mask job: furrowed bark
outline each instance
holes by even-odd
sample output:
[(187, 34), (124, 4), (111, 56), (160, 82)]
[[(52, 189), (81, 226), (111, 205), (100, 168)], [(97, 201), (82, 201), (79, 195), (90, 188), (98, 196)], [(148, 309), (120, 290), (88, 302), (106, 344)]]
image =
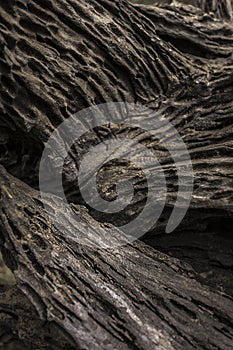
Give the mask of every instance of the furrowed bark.
[(1, 349), (13, 350), (40, 349), (42, 348), (47, 350), (54, 349), (76, 349), (75, 345), (69, 335), (67, 335), (63, 329), (56, 326), (53, 322), (49, 322), (38, 318), (38, 314), (35, 308), (28, 298), (20, 289), (16, 287), (1, 287), (0, 296), (0, 344)]
[[(12, 333), (22, 347), (46, 349), (230, 349), (233, 336), (232, 327), (233, 321), (231, 291), (232, 287), (233, 243), (231, 231), (232, 223), (232, 158), (233, 30), (231, 21), (216, 20), (215, 16), (230, 19), (230, 3), (210, 4), (214, 14), (206, 14), (199, 8), (184, 5), (134, 6), (125, 1), (32, 0), (28, 2), (14, 0), (0, 3), (0, 60), (1, 82), (0, 119), (0, 161), (1, 200), (0, 211), (1, 245), (5, 260), (14, 272), (17, 283), (13, 290), (4, 291), (0, 299), (0, 321), (5, 334)], [(112, 136), (138, 138), (140, 142), (154, 150), (164, 168), (168, 191), (166, 206), (157, 226), (143, 238), (146, 242), (181, 259), (180, 261), (157, 251), (141, 242), (126, 244), (116, 249), (89, 248), (74, 239), (72, 229), (68, 235), (55, 228), (45, 211), (38, 190), (38, 169), (44, 145), (55, 128), (66, 118), (85, 107), (109, 101), (125, 101), (144, 105), (160, 111), (178, 130), (188, 149), (192, 159), (194, 174), (194, 192), (189, 212), (180, 227), (171, 235), (164, 235), (164, 229), (176, 199), (177, 177), (171, 157), (156, 139), (141, 130), (124, 127), (106, 126), (88, 135), (75, 144), (65, 162), (63, 184), (72, 209), (93, 226), (90, 233), (97, 236), (99, 232), (97, 220), (105, 227), (111, 224), (111, 219), (87, 209), (76, 186), (78, 161), (90, 146)], [(146, 181), (140, 171), (127, 164), (107, 164), (100, 179), (102, 195), (113, 201), (116, 196), (115, 186), (120, 176), (135, 180), (136, 197), (123, 216), (113, 217), (113, 224), (122, 224), (141, 211), (146, 195)], [(70, 216), (55, 211), (54, 215), (65, 228), (73, 224)], [(116, 227), (114, 239), (124, 240)], [(188, 261), (200, 274), (198, 275), (182, 260)], [(199, 5), (207, 12), (207, 1)], [(31, 321), (30, 333), (24, 332)], [(88, 243), (90, 238), (80, 231)], [(42, 326), (37, 335), (37, 325)], [(205, 286), (207, 281), (212, 287)]]
[[(1, 166), (1, 231), (8, 264), (14, 271), (18, 287), (31, 300), (41, 319), (53, 322), (57, 327), (62, 328), (76, 345), (76, 349), (185, 349), (212, 349), (217, 348), (228, 349), (232, 343), (233, 303), (231, 298), (219, 292), (213, 292), (196, 280), (194, 271), (187, 265), (154, 250), (142, 243), (136, 242), (114, 249), (99, 249), (80, 246), (75, 239), (65, 236), (52, 225), (43, 208), (39, 193), (12, 177)], [(95, 226), (95, 223), (83, 209), (76, 207), (86, 221)], [(63, 220), (63, 225), (70, 225), (71, 218), (66, 215), (61, 218), (59, 213), (54, 213), (58, 220)], [(22, 340), (27, 336), (21, 334)], [(5, 305), (1, 305), (3, 313)]]
[(220, 19), (232, 20), (233, 16), (233, 4), (232, 0), (223, 0), (219, 1), (213, 0), (197, 0), (196, 5), (201, 8), (204, 12), (209, 13), (211, 12), (214, 13), (215, 17), (216, 17)]

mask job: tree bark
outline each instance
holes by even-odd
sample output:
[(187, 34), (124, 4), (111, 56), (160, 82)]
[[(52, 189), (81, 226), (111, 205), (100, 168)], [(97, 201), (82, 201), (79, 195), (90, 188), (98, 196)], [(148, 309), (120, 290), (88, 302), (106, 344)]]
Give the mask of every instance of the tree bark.
[(208, 13), (212, 12), (215, 16), (216, 17), (220, 19), (232, 20), (233, 16), (233, 4), (232, 0), (217, 1), (215, 0), (197, 0), (197, 6), (201, 8), (203, 10)]
[[(2, 206), (1, 211), (1, 229), (3, 236), (4, 255), (9, 266), (14, 270), (18, 288), (33, 304), (41, 320), (51, 322), (67, 335), (71, 343), (75, 343), (76, 349), (149, 349), (193, 349), (197, 348), (210, 349), (215, 348), (228, 349), (232, 343), (233, 303), (231, 298), (220, 292), (211, 291), (196, 280), (194, 271), (186, 264), (160, 253), (141, 243), (128, 244), (120, 249), (98, 249), (81, 246), (70, 236), (65, 236), (54, 227), (44, 210), (38, 192), (12, 177), (1, 167)], [(33, 349), (38, 345), (38, 336), (34, 339), (20, 333), (21, 339), (26, 340)], [(80, 207), (76, 207), (83, 219), (89, 222), (93, 219)], [(27, 314), (22, 318), (22, 310), (18, 310), (22, 329), (28, 323)], [(67, 227), (73, 218), (66, 215), (61, 219)], [(3, 303), (1, 313), (7, 313)], [(57, 346), (51, 339), (51, 348)], [(36, 325), (32, 325), (34, 334)], [(15, 326), (14, 333), (19, 329)], [(41, 338), (45, 337), (42, 330)], [(61, 216), (60, 212), (54, 215)]]
[[(17, 287), (2, 290), (0, 302), (0, 319), (3, 339), (17, 340), (23, 348), (42, 349), (230, 349), (233, 337), (233, 302), (230, 296), (233, 261), (233, 242), (231, 232), (232, 218), (232, 155), (233, 31), (229, 7), (227, 14), (223, 10), (215, 11), (220, 20), (192, 6), (179, 5), (149, 6), (134, 6), (125, 1), (84, 1), (60, 0), (53, 2), (48, 0), (12, 1), (0, 5), (1, 30), (0, 37), (1, 98), (0, 105), (0, 160), (1, 201), (0, 210), (1, 246), (5, 261), (14, 272)], [(166, 206), (157, 226), (144, 237), (144, 241), (181, 259), (168, 256), (139, 241), (113, 249), (93, 248), (78, 244), (72, 236), (72, 217), (62, 212), (54, 212), (54, 218), (70, 231), (70, 235), (58, 231), (46, 213), (38, 189), (38, 168), (44, 146), (49, 136), (62, 121), (84, 107), (111, 101), (123, 101), (146, 105), (154, 109), (162, 108), (164, 117), (172, 122), (186, 144), (192, 159), (195, 180), (193, 197), (188, 214), (180, 227), (171, 235), (164, 235), (164, 229), (176, 197), (176, 177), (170, 155), (158, 146), (155, 139), (141, 132), (141, 142), (155, 149), (165, 170), (168, 190)], [(114, 217), (113, 222), (86, 207), (73, 180), (78, 168), (76, 161), (90, 146), (112, 135), (137, 137), (139, 131), (106, 126), (90, 134), (73, 148), (64, 166), (64, 187), (72, 209), (93, 226), (91, 234), (98, 235), (99, 220), (103, 227), (129, 220), (142, 209), (146, 192), (146, 181), (142, 177), (134, 186), (140, 193), (124, 216)], [(134, 178), (140, 175), (138, 171), (125, 164), (115, 164), (106, 169), (102, 181), (104, 195), (110, 191), (114, 200), (114, 185), (117, 181), (117, 169), (123, 176)], [(209, 279), (202, 274), (215, 269), (214, 278)], [(115, 238), (125, 241), (116, 227)], [(187, 260), (201, 275), (196, 272), (182, 260)], [(206, 286), (206, 280), (212, 282), (212, 287)], [(83, 232), (84, 239), (88, 243), (89, 237)], [(25, 331), (30, 322), (30, 332)], [(207, 10), (203, 2), (202, 9)]]

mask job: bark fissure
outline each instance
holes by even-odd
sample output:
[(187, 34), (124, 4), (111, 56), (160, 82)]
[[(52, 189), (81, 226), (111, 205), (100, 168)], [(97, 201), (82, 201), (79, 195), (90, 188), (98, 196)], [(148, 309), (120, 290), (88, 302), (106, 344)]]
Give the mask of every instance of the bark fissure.
[[(26, 348), (39, 349), (161, 349), (230, 349), (232, 345), (233, 308), (232, 291), (233, 243), (231, 231), (233, 220), (232, 172), (233, 56), (232, 2), (228, 0), (216, 1), (198, 1), (198, 7), (180, 4), (144, 6), (134, 6), (125, 1), (92, 0), (22, 1), (2, 2), (0, 6), (0, 69), (1, 73), (0, 128), (0, 235), (1, 249), (7, 264), (14, 272), (17, 286), (0, 290), (0, 341), (4, 347), (7, 342)], [(112, 220), (86, 206), (76, 186), (76, 179), (81, 157), (91, 146), (111, 137), (136, 139), (155, 153), (163, 167), (167, 183), (167, 198), (164, 210), (156, 226), (139, 241), (128, 244), (116, 227), (113, 240), (125, 243), (119, 248), (93, 248), (80, 244), (73, 236), (74, 224), (71, 214), (56, 210), (52, 201), (47, 203), (54, 210), (53, 219), (64, 227), (64, 232), (57, 229), (44, 208), (39, 192), (38, 171), (44, 145), (55, 128), (68, 117), (85, 107), (109, 101), (125, 101), (145, 105), (161, 112), (162, 116), (174, 125), (188, 148), (192, 160), (194, 175), (194, 192), (189, 210), (181, 225), (171, 235), (164, 235), (165, 228), (177, 195), (177, 175), (174, 162), (162, 142), (143, 130), (122, 126), (106, 125), (87, 134), (75, 143), (64, 162), (63, 183), (71, 210), (91, 225), (90, 232), (80, 232), (85, 242), (90, 243), (90, 234), (98, 236), (99, 226), (108, 227), (115, 223), (120, 225), (135, 217), (144, 207), (147, 191), (147, 182), (142, 172), (131, 164), (120, 162), (106, 165), (99, 174), (101, 194), (109, 200), (116, 198), (116, 184), (121, 177), (134, 181), (135, 198), (125, 212), (115, 216)]]

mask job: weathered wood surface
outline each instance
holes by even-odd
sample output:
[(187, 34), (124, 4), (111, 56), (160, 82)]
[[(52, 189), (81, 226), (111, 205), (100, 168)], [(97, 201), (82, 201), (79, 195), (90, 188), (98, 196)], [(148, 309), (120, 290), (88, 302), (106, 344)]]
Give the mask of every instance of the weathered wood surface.
[[(18, 286), (33, 303), (41, 319), (55, 323), (61, 329), (60, 333), (69, 335), (69, 341), (74, 341), (77, 349), (185, 349), (201, 348), (206, 349), (227, 349), (232, 345), (233, 303), (231, 298), (219, 292), (211, 291), (195, 279), (195, 274), (189, 266), (154, 250), (142, 243), (129, 244), (117, 249), (99, 249), (80, 246), (75, 240), (63, 235), (54, 227), (44, 211), (38, 192), (10, 176), (1, 167), (1, 196), (2, 200), (1, 217), (1, 227), (4, 251), (8, 264), (14, 269)], [(39, 338), (32, 339), (31, 334), (21, 334), (22, 338), (28, 342), (32, 348), (36, 346)], [(1, 304), (1, 314), (13, 317), (5, 306)], [(62, 219), (65, 225), (69, 225), (70, 218), (66, 215)], [(89, 215), (84, 211), (82, 215), (84, 220), (91, 221)], [(28, 321), (26, 313), (25, 318), (20, 320), (24, 328)], [(50, 349), (54, 348), (58, 345), (51, 340)], [(21, 313), (22, 309), (15, 308), (13, 314)]]
[(216, 17), (221, 19), (232, 20), (233, 16), (233, 1), (231, 0), (215, 1), (217, 0), (197, 0), (196, 4), (199, 7), (207, 13), (213, 13), (215, 16)]
[[(1, 29), (0, 44), (1, 90), (0, 113), (1, 165), (0, 171), (1, 189), (0, 223), (1, 227), (1, 244), (5, 259), (15, 273), (17, 288), (5, 291), (1, 298), (0, 309), (2, 329), (9, 333), (9, 329), (30, 348), (47, 349), (63, 348), (90, 349), (230, 349), (233, 338), (233, 305), (231, 297), (224, 294), (224, 289), (230, 295), (233, 254), (231, 227), (232, 219), (232, 157), (233, 29), (231, 20), (223, 21), (192, 6), (172, 5), (147, 7), (133, 6), (124, 1), (34, 1), (2, 1), (0, 7)], [(222, 289), (205, 285), (204, 279), (196, 274), (189, 265), (161, 253), (141, 242), (130, 244), (117, 249), (95, 249), (84, 247), (55, 229), (43, 208), (38, 189), (38, 167), (44, 144), (53, 130), (66, 118), (84, 107), (104, 102), (120, 100), (142, 104), (154, 108), (163, 105), (165, 116), (174, 124), (188, 147), (193, 163), (195, 182), (193, 198), (189, 213), (180, 228), (171, 235), (164, 236), (164, 226), (176, 196), (174, 167), (167, 152), (157, 151), (166, 173), (169, 191), (167, 204), (158, 226), (144, 240), (181, 258), (187, 258), (187, 252), (200, 251), (205, 255), (189, 254), (187, 260), (201, 273), (206, 263), (211, 271), (219, 261), (225, 274), (223, 280), (218, 275), (213, 283), (222, 285)], [(88, 222), (96, 224), (84, 207), (72, 179), (72, 157), (64, 167), (64, 185), (73, 208)], [(82, 146), (83, 151), (103, 137), (108, 137), (112, 130), (104, 127), (95, 134), (90, 134)], [(145, 180), (138, 184), (142, 194), (125, 215), (124, 220), (128, 220), (133, 212), (140, 211), (145, 193)], [(113, 166), (110, 179), (105, 177), (104, 188), (113, 189), (115, 179)], [(156, 149), (156, 142), (142, 133), (141, 138), (143, 143)], [(57, 219), (68, 227), (70, 217), (56, 212)], [(33, 320), (30, 333), (23, 331), (30, 320), (31, 302), (33, 306)], [(116, 132), (134, 137), (137, 132), (125, 129)], [(124, 166), (121, 174), (132, 177), (136, 174)], [(79, 157), (80, 148), (76, 147), (74, 156)], [(203, 262), (201, 267), (195, 261), (201, 257)], [(213, 239), (217, 242), (212, 250), (210, 243)], [(27, 311), (22, 315), (24, 302)], [(217, 259), (211, 256), (211, 252), (217, 255)], [(221, 252), (217, 244), (221, 241)]]

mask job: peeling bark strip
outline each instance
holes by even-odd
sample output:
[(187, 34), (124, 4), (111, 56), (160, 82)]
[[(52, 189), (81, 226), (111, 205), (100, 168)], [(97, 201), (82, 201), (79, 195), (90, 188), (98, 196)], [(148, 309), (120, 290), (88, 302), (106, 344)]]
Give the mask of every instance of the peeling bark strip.
[[(185, 258), (187, 246), (196, 247), (205, 252), (204, 264), (220, 261), (229, 281), (232, 275), (233, 242), (231, 233), (232, 213), (232, 164), (233, 28), (230, 19), (230, 3), (222, 1), (213, 8), (215, 15), (203, 13), (201, 9), (185, 5), (145, 6), (134, 6), (125, 1), (87, 0), (30, 0), (0, 2), (0, 60), (1, 82), (0, 119), (0, 197), (0, 241), (5, 260), (14, 272), (18, 287), (0, 292), (0, 342), (5, 344), (7, 337), (21, 339), (20, 346), (33, 349), (201, 349), (231, 349), (233, 340), (233, 299), (215, 287), (210, 289), (189, 265), (157, 251), (141, 242), (135, 242), (116, 250), (93, 249), (83, 246), (54, 227), (44, 209), (38, 190), (38, 167), (44, 145), (53, 130), (66, 118), (85, 107), (109, 101), (124, 101), (144, 104), (157, 110), (163, 105), (164, 117), (169, 119), (180, 133), (188, 148), (193, 162), (195, 181), (193, 200), (188, 215), (182, 226), (171, 236), (164, 236), (163, 229), (176, 197), (176, 176), (171, 157), (155, 139), (139, 130), (107, 126), (89, 134), (72, 147), (64, 167), (64, 186), (73, 211), (77, 212), (84, 221), (93, 223), (93, 234), (98, 234), (98, 220), (108, 226), (110, 221), (86, 208), (80, 197), (74, 180), (81, 155), (92, 145), (111, 136), (139, 137), (142, 143), (154, 150), (165, 170), (168, 187), (168, 195), (166, 207), (158, 225), (145, 239), (160, 249), (174, 251), (183, 238), (188, 241), (178, 257)], [(126, 164), (117, 164), (122, 176), (137, 179), (135, 185), (138, 195), (125, 215), (114, 218), (114, 224), (127, 221), (141, 210), (146, 194), (146, 182), (138, 170)], [(110, 189), (114, 200), (114, 185), (117, 181), (116, 165), (107, 166), (102, 179), (103, 197)], [(54, 216), (72, 233), (71, 218), (63, 212), (54, 212)], [(210, 244), (217, 231), (222, 243), (221, 248)], [(199, 256), (194, 254), (189, 261), (194, 265)], [(203, 9), (208, 10), (207, 1), (200, 4)], [(217, 216), (224, 227), (216, 227)], [(214, 248), (217, 258), (210, 255)], [(196, 237), (202, 237), (197, 246)], [(26, 331), (30, 322), (30, 332)], [(231, 289), (228, 283), (226, 291)]]

